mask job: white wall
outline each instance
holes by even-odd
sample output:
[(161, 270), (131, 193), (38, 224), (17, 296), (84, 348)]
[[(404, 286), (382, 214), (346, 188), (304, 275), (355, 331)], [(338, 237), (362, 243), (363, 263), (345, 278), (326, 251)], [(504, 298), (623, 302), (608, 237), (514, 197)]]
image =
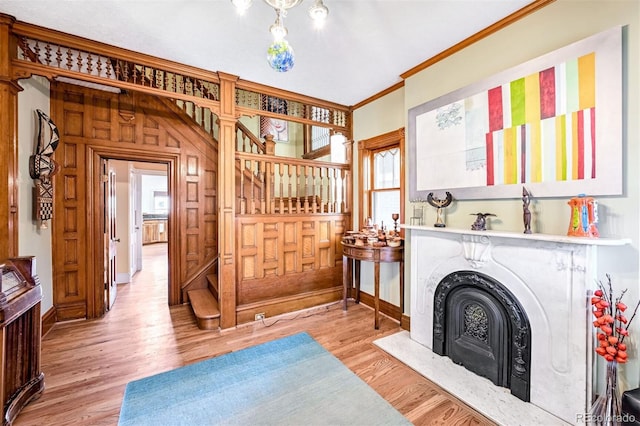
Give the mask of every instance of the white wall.
[(168, 192), (168, 186), (166, 174), (145, 174), (143, 173), (141, 177), (141, 185), (142, 199), (141, 203), (142, 209), (142, 213), (144, 214), (163, 213), (156, 211), (154, 203), (154, 192)]
[[(48, 222), (48, 228), (42, 229), (37, 222), (33, 220), (33, 205), (32, 190), (34, 183), (29, 174), (28, 159), (34, 153), (34, 149), (37, 139), (39, 124), (36, 109), (40, 109), (50, 116), (49, 99), (50, 93), (48, 80), (38, 77), (34, 77), (27, 80), (21, 80), (20, 85), (25, 89), (18, 93), (18, 204), (18, 255), (23, 256), (31, 255), (36, 256), (36, 271), (41, 283), (43, 294), (41, 305), (41, 311), (43, 315), (53, 306), (52, 275), (51, 222)], [(60, 189), (54, 187), (54, 191)]]
[(130, 233), (131, 223), (130, 204), (130, 184), (129, 161), (109, 160), (109, 167), (115, 171), (116, 175), (116, 238), (120, 240), (116, 245), (116, 278), (118, 284), (131, 282), (131, 272)]
[[(640, 4), (637, 0), (557, 0), (557, 1), (451, 56), (406, 79), (403, 93), (399, 90), (354, 111), (354, 140), (361, 140), (405, 126), (409, 109), (527, 61), (613, 27), (625, 26), (623, 37), (623, 165), (624, 195), (597, 197), (600, 208), (599, 229), (602, 237), (626, 237), (632, 239), (632, 244), (621, 248), (609, 248), (600, 251), (599, 269), (611, 273), (617, 290), (628, 288), (625, 298), (628, 305), (634, 305), (640, 295), (638, 248), (640, 244), (640, 226), (639, 222), (640, 192), (639, 187), (640, 131)], [(508, 231), (522, 232), (522, 205), (520, 198), (511, 200), (490, 200), (456, 201), (448, 210), (446, 217), (447, 227), (469, 229), (473, 218), (470, 214), (480, 210), (496, 213), (501, 220), (492, 223), (492, 229)], [(568, 227), (569, 213), (567, 198), (534, 199), (531, 205), (534, 232), (565, 235)], [(622, 387), (634, 387), (639, 383), (638, 342), (640, 338), (640, 319), (632, 324), (633, 348), (630, 362), (622, 368), (626, 380)], [(425, 224), (435, 223), (435, 209), (427, 206)], [(408, 216), (413, 208), (407, 199), (406, 211)], [(406, 274), (406, 287), (409, 288), (411, 277)], [(407, 247), (405, 256), (408, 260), (411, 247)], [(406, 262), (406, 273), (411, 269), (410, 262)], [(355, 211), (354, 221), (361, 219)], [(411, 306), (407, 297), (405, 307)], [(357, 167), (353, 176), (358, 175)]]

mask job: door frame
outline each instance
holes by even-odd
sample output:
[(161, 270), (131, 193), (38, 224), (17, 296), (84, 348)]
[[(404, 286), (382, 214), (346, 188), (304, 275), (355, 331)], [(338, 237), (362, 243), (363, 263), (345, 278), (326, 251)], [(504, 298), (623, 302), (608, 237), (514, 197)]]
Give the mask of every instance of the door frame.
[[(101, 174), (100, 161), (104, 159), (158, 163), (165, 164), (167, 168), (167, 191), (170, 197), (174, 195), (178, 198), (178, 172), (180, 163), (178, 154), (162, 153), (147, 153), (114, 147), (105, 147), (87, 146), (86, 160), (88, 165), (87, 170), (88, 180), (91, 186), (88, 192), (88, 203), (91, 207), (87, 213), (87, 231), (89, 254), (93, 260), (88, 266), (87, 276), (91, 278), (91, 284), (87, 286), (87, 318), (95, 318), (103, 316), (106, 312), (106, 307), (104, 301), (104, 249), (102, 229), (104, 211), (103, 200), (100, 196)], [(167, 227), (168, 239), (168, 302), (170, 306), (182, 303), (181, 299), (178, 227), (180, 220), (176, 199), (170, 203)]]

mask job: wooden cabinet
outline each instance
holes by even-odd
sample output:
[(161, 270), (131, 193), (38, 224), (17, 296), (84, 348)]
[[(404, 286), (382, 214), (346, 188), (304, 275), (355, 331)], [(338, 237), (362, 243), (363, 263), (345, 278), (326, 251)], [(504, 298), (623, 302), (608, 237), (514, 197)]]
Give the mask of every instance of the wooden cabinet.
[(143, 220), (143, 244), (147, 244), (161, 242), (168, 242), (167, 223), (167, 219), (155, 219), (153, 220)]
[(0, 265), (0, 337), (2, 348), (2, 355), (0, 359), (0, 397), (3, 407), (3, 425), (10, 425), (27, 403), (40, 396), (44, 389), (44, 375), (40, 368), (41, 340), (41, 305), (42, 291), (35, 269), (35, 257), (27, 256), (10, 259)]

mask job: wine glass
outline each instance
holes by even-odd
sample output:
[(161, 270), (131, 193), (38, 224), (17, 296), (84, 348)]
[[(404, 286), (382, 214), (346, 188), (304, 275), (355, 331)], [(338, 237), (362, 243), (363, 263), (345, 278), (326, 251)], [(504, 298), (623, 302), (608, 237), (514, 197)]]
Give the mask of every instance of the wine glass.
[(392, 213), (392, 218), (394, 222), (394, 234), (397, 234), (397, 222), (399, 218), (399, 213)]

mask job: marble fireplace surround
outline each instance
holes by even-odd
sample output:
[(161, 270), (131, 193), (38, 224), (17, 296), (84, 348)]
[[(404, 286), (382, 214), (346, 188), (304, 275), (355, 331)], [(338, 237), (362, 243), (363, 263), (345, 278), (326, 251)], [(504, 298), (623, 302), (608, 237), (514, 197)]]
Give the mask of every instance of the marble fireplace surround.
[[(585, 413), (590, 405), (592, 393), (592, 332), (589, 297), (602, 272), (597, 270), (597, 253), (599, 248), (629, 244), (629, 239), (599, 239), (489, 231), (477, 231), (419, 226), (404, 226), (410, 231), (409, 242), (411, 257), (410, 287), (411, 291), (411, 325), (410, 340), (419, 344), (432, 359), (442, 358), (431, 351), (433, 339), (433, 299), (436, 288), (442, 279), (452, 272), (463, 271), (481, 272), (506, 286), (524, 308), (531, 327), (531, 368), (530, 405), (508, 394), (506, 410), (510, 410), (508, 401), (512, 401), (513, 410), (529, 405), (542, 410), (542, 418), (547, 413), (574, 425), (579, 415)], [(509, 394), (507, 389), (497, 387), (487, 380), (480, 377), (487, 389), (479, 391), (486, 397), (491, 390)]]

